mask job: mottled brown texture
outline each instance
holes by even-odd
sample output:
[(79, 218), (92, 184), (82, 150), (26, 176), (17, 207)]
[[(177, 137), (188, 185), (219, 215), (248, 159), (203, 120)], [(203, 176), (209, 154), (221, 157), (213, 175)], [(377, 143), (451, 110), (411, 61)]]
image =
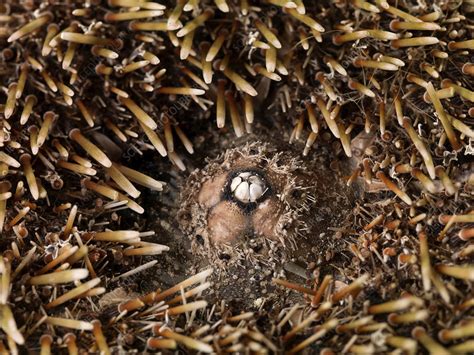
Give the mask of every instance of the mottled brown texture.
[(227, 178), (228, 174), (224, 173), (217, 176), (214, 176), (202, 184), (202, 187), (199, 193), (198, 198), (198, 203), (205, 208), (209, 208), (213, 207), (220, 201)]
[(274, 196), (260, 203), (257, 208), (252, 215), (252, 224), (256, 235), (261, 235), (271, 239), (275, 240), (279, 237), (277, 231), (279, 227), (278, 224), (282, 218), (281, 214), (282, 210), (282, 207)]
[(246, 230), (249, 228), (248, 223), (248, 217), (244, 215), (240, 209), (235, 203), (227, 201), (222, 201), (211, 210), (208, 217), (207, 224), (210, 241), (212, 245), (227, 244), (237, 244), (244, 235)]

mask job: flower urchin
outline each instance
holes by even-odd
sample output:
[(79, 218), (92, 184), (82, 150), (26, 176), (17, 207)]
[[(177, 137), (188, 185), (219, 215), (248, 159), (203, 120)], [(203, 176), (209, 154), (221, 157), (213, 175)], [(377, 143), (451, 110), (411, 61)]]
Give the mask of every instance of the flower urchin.
[[(473, 0), (162, 0), (25, 0), (0, 4), (0, 247), (0, 352), (23, 352), (93, 352), (110, 353), (171, 349), (207, 352), (358, 353), (362, 354), (400, 352), (473, 353), (474, 324), (472, 195), (474, 190), (473, 147)], [(248, 256), (254, 263), (224, 270), (211, 288), (212, 269), (188, 278), (191, 269), (204, 260), (196, 253), (187, 259), (188, 248), (176, 248), (188, 237), (174, 229), (175, 212), (180, 207), (183, 230), (189, 227), (197, 250), (224, 257)], [(290, 142), (263, 154), (265, 159), (234, 166), (213, 159), (208, 167), (198, 166), (202, 158), (226, 151), (232, 130), (238, 138), (273, 143), (282, 138)], [(253, 203), (244, 183), (233, 199), (231, 175), (254, 171), (270, 189)], [(339, 206), (348, 195), (339, 182), (346, 173), (351, 187), (363, 180), (366, 187), (351, 212)], [(187, 178), (180, 170), (200, 167), (185, 189), (182, 206), (176, 206), (172, 188)], [(213, 140), (216, 150), (202, 149), (202, 138)], [(291, 177), (302, 189), (285, 191)], [(342, 156), (361, 158), (356, 166), (350, 166)], [(283, 173), (298, 156), (297, 169)], [(275, 284), (303, 293), (291, 294)], [(242, 152), (239, 141), (230, 151)], [(204, 204), (190, 206), (201, 196)], [(293, 252), (288, 259), (277, 251)], [(365, 147), (361, 132), (368, 134)], [(263, 126), (271, 133), (262, 136)]]

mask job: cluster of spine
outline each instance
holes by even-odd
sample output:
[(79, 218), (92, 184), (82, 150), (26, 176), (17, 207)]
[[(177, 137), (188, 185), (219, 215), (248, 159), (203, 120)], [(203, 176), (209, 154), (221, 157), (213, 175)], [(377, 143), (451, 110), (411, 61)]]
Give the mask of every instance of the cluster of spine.
[[(2, 237), (0, 305), (3, 350), (18, 352), (17, 345), (40, 348), (45, 353), (58, 347), (107, 351), (109, 343), (117, 346), (117, 333), (149, 336), (146, 343), (134, 342), (128, 347), (170, 348), (182, 346), (203, 352), (250, 349), (256, 353), (286, 349), (295, 353), (323, 339), (326, 353), (345, 351), (368, 353), (394, 348), (414, 353), (420, 344), (432, 353), (473, 352), (472, 295), (474, 265), (469, 263), (474, 249), (469, 239), (474, 238), (472, 204), (474, 177), (468, 158), (473, 152), (473, 25), (468, 16), (474, 11), (473, 1), (437, 1), (432, 5), (416, 1), (358, 0), (310, 1), (264, 0), (180, 0), (163, 3), (141, 0), (59, 2), (49, 1), (0, 5), (0, 230)], [(353, 262), (343, 275), (326, 275), (303, 292), (311, 297), (311, 308), (296, 305), (281, 314), (277, 327), (265, 336), (252, 325), (253, 313), (228, 321), (237, 325), (214, 324), (194, 330), (193, 314), (204, 316), (205, 301), (185, 301), (209, 287), (184, 291), (188, 284), (139, 298), (134, 305), (118, 305), (118, 315), (107, 320), (122, 327), (107, 327), (106, 337), (98, 320), (80, 320), (91, 301), (107, 291), (105, 281), (129, 276), (153, 266), (156, 261), (144, 263), (141, 257), (163, 253), (168, 247), (142, 240), (154, 233), (107, 228), (120, 225), (120, 210), (129, 209), (141, 215), (139, 186), (161, 192), (163, 183), (126, 165), (150, 151), (167, 158), (180, 170), (186, 170), (184, 154), (193, 154), (193, 127), (212, 117), (219, 130), (231, 126), (237, 138), (251, 131), (254, 121), (286, 116), (290, 143), (300, 144), (304, 155), (309, 155), (313, 147), (326, 147), (361, 161), (348, 180), (348, 184), (362, 180), (370, 196), (355, 212), (355, 225), (338, 231), (350, 241), (347, 252), (353, 254)], [(357, 296), (365, 284), (376, 290), (386, 302), (362, 302)], [(109, 253), (131, 268), (119, 275), (109, 274)], [(403, 280), (408, 293), (394, 299), (390, 284)], [(337, 290), (337, 280), (352, 278), (353, 282)], [(63, 225), (49, 225), (48, 220), (63, 221)], [(262, 110), (261, 104), (269, 96), (271, 102)], [(58, 337), (67, 328), (77, 332)], [(370, 137), (360, 145), (361, 133)], [(196, 280), (205, 286), (205, 276)], [(165, 301), (179, 291), (181, 295)]]
[[(384, 286), (380, 284), (382, 270), (365, 273), (348, 284), (333, 279), (333, 275), (326, 275), (311, 288), (281, 279), (273, 279), (274, 284), (303, 293), (308, 303), (304, 305), (296, 304), (282, 312), (279, 326), (296, 317), (297, 321), (281, 337), (283, 345), (289, 346), (289, 353), (297, 353), (317, 342), (321, 354), (329, 355), (347, 351), (358, 354), (373, 354), (395, 350), (410, 354), (416, 354), (424, 350), (431, 354), (463, 354), (473, 352), (474, 343), (471, 339), (474, 335), (474, 320), (467, 314), (473, 303), (473, 298), (463, 299), (459, 304), (453, 304), (450, 294), (459, 291), (454, 284), (444, 285), (441, 276), (449, 276), (469, 281), (468, 268), (460, 266), (437, 265), (435, 273), (430, 267), (426, 235), (422, 234), (420, 238), (420, 258), (421, 270), (415, 272), (421, 275), (422, 282), (432, 282), (442, 304), (431, 297), (429, 284), (426, 292), (419, 292), (419, 296), (406, 291), (392, 290), (384, 290), (392, 295), (399, 295), (388, 300), (375, 302), (370, 299), (369, 292), (376, 288), (381, 291)], [(442, 307), (448, 307), (443, 312)], [(298, 342), (293, 338), (299, 337)]]

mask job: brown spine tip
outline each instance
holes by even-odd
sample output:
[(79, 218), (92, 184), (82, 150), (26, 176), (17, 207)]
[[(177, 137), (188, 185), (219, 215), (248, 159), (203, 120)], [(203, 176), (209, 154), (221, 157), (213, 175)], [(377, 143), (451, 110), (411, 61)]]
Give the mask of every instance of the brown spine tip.
[(80, 135), (81, 135), (81, 133), (79, 129), (77, 128), (72, 129), (69, 133), (69, 138), (74, 139)]
[(449, 340), (449, 330), (445, 329), (438, 331), (438, 338), (444, 343), (448, 342)]
[(340, 35), (333, 35), (332, 38), (332, 42), (333, 44), (338, 46), (342, 44), (342, 41), (340, 39)]
[(52, 336), (48, 334), (43, 334), (45, 335), (42, 335), (40, 339), (40, 342), (43, 346), (43, 344), (52, 345), (50, 344), (54, 341), (53, 340)]
[(469, 75), (474, 76), (474, 64), (472, 63), (465, 63), (462, 67), (462, 72), (465, 74)]
[(114, 19), (114, 13), (109, 11), (104, 15), (104, 20), (107, 22), (112, 22)]
[(398, 30), (398, 26), (397, 26), (400, 21), (398, 20), (392, 20), (389, 25), (390, 30), (393, 31), (394, 31)]
[(25, 153), (21, 155), (19, 159), (22, 164), (25, 162), (27, 162), (31, 161), (31, 155), (27, 153)]
[(426, 334), (426, 330), (423, 328), (419, 326), (418, 326), (414, 328), (413, 329), (411, 333), (413, 338), (417, 339), (422, 336)]
[(473, 239), (474, 237), (474, 228), (465, 228), (460, 230), (458, 235), (460, 239), (467, 241)]

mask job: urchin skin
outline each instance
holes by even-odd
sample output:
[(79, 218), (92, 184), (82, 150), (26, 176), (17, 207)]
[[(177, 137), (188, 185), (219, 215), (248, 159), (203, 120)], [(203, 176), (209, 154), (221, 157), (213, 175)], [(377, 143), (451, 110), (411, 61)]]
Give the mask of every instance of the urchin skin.
[[(197, 235), (203, 237), (207, 251), (211, 254), (229, 246), (236, 247), (243, 244), (247, 238), (269, 240), (285, 245), (291, 245), (295, 236), (304, 226), (304, 218), (298, 218), (302, 212), (303, 203), (291, 199), (291, 192), (303, 188), (299, 175), (299, 167), (292, 158), (261, 143), (253, 143), (229, 150), (221, 156), (212, 161), (203, 169), (192, 174), (182, 194), (182, 206), (178, 215), (178, 220), (183, 231), (193, 239)], [(235, 193), (236, 181), (241, 183), (243, 179), (235, 180), (239, 177), (250, 178), (262, 186), (262, 192), (252, 202), (249, 198), (243, 201)], [(194, 250), (203, 249), (194, 243)]]
[(212, 239), (214, 245), (218, 245), (222, 243), (226, 243), (233, 244), (249, 227), (249, 221), (246, 215), (241, 210), (239, 206), (230, 201), (223, 201), (218, 204), (214, 208), (210, 210), (207, 220), (207, 230)]
[(283, 218), (280, 217), (282, 213), (283, 209), (276, 197), (272, 197), (259, 204), (252, 217), (252, 221), (256, 235), (263, 236), (269, 238), (278, 234), (277, 230), (279, 227), (278, 223), (282, 223)]
[(216, 205), (220, 201), (221, 197), (220, 195), (224, 191), (220, 191), (226, 183), (227, 179), (227, 174), (225, 173), (219, 174), (221, 175), (211, 177), (211, 178), (204, 182), (201, 188), (197, 197), (198, 203), (202, 206), (206, 208), (210, 208)]

